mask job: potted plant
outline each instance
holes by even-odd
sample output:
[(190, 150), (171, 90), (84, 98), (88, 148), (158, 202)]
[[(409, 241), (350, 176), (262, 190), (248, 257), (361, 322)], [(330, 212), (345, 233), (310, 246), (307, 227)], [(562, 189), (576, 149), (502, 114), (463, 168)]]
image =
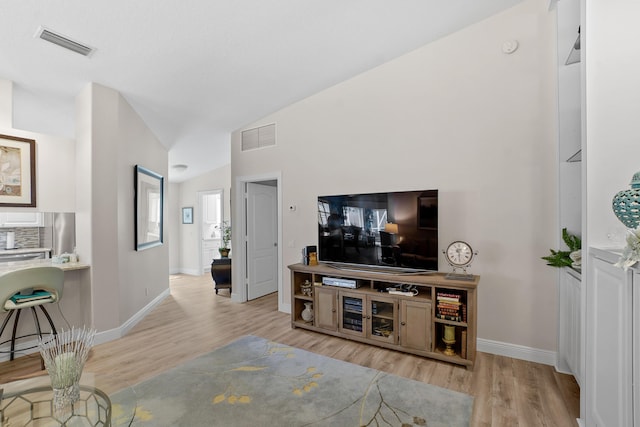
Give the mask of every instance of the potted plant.
[(228, 258), (230, 250), (231, 232), (231, 226), (228, 221), (223, 221), (218, 227), (221, 231), (222, 246), (219, 248), (219, 252), (222, 258)]
[(569, 249), (568, 251), (562, 250), (558, 250), (558, 251), (551, 249), (551, 254), (541, 258), (547, 262), (547, 265), (555, 267), (568, 267), (573, 266), (578, 268), (581, 264), (581, 239), (577, 236), (568, 233), (566, 228), (562, 228), (562, 236), (563, 240)]

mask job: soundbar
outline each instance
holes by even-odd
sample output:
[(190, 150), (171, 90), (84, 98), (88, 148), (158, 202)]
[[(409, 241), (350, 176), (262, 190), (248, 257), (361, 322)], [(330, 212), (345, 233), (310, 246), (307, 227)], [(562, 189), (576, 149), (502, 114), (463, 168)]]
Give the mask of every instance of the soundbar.
[(334, 286), (354, 289), (359, 287), (357, 280), (340, 278), (324, 277), (323, 276), (322, 281), (323, 285)]

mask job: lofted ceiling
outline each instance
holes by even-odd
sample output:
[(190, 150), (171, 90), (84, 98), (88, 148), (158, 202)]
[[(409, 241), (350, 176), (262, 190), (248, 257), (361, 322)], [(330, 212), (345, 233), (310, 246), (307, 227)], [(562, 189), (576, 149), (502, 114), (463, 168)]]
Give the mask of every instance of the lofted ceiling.
[[(140, 115), (169, 152), (169, 165), (186, 164), (188, 170), (178, 173), (170, 167), (169, 182), (180, 182), (230, 163), (229, 135), (232, 131), (277, 110), (516, 4), (521, 0), (191, 0), (96, 0), (0, 0), (0, 77), (14, 82), (14, 127), (42, 133), (74, 137), (74, 98), (87, 83), (95, 82), (119, 91)], [(85, 57), (34, 37), (40, 26), (97, 49), (91, 57)]]

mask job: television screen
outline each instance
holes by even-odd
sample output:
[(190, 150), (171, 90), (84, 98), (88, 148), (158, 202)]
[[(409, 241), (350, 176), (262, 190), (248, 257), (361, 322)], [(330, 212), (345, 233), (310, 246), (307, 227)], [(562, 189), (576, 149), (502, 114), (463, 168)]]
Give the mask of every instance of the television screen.
[(332, 263), (381, 268), (438, 271), (438, 190), (415, 191), (323, 196), (318, 197), (318, 256), (320, 261)]

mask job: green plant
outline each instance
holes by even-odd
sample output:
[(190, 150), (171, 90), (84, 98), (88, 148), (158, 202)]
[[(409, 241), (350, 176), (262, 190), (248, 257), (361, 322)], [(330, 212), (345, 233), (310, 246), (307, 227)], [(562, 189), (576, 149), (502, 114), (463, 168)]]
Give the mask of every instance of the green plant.
[(558, 267), (571, 266), (573, 262), (570, 256), (571, 253), (581, 249), (581, 239), (577, 236), (568, 233), (566, 228), (562, 228), (562, 236), (563, 240), (569, 249), (569, 251), (560, 250), (556, 251), (551, 249), (551, 254), (541, 258), (547, 262), (547, 265)]
[(231, 240), (231, 226), (228, 221), (223, 221), (220, 225), (216, 227), (220, 229), (221, 230), (221, 234), (222, 244), (221, 248), (228, 249), (229, 249), (229, 243)]

